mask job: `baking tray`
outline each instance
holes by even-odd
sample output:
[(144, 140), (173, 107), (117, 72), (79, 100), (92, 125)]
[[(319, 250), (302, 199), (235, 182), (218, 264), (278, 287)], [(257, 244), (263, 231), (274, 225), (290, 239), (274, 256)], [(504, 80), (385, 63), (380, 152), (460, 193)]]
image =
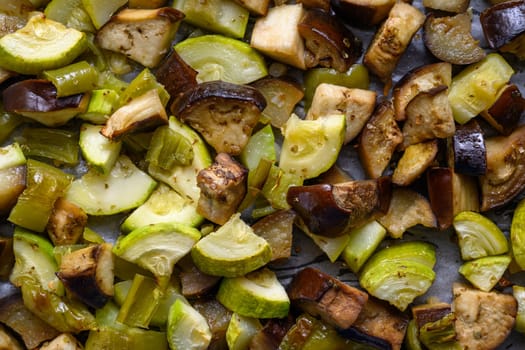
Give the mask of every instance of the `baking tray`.
[[(426, 294), (417, 299), (415, 303), (421, 303), (431, 296), (446, 302), (452, 302), (452, 284), (457, 281), (466, 282), (458, 272), (458, 268), (462, 262), (455, 239), (455, 234), (452, 229), (441, 231), (415, 227), (404, 234), (403, 240), (422, 240), (430, 242), (436, 247), (437, 261), (435, 269), (436, 273), (436, 280)], [(308, 266), (312, 266), (330, 274), (351, 285), (358, 286), (357, 278), (345, 265), (343, 261), (330, 262), (325, 254), (303, 233), (296, 231), (294, 236), (292, 256), (286, 261), (269, 265), (277, 274), (283, 284), (287, 285), (293, 276), (301, 269)], [(417, 67), (437, 61), (425, 49), (421, 29), (414, 37), (410, 45), (400, 61), (392, 77), (393, 83), (397, 82), (407, 72)], [(109, 241), (114, 241), (118, 235), (120, 222), (125, 215), (117, 215), (109, 217), (91, 217), (88, 226), (101, 234)], [(344, 147), (338, 160), (338, 165), (352, 177), (356, 179), (364, 179), (365, 175), (360, 165), (354, 146), (350, 144)], [(509, 204), (501, 208), (485, 213), (488, 217), (495, 221), (508, 237), (513, 211), (518, 201), (525, 197), (523, 193)], [(472, 13), (472, 32), (474, 37), (479, 40), (482, 47), (489, 51), (488, 46), (484, 38), (479, 21), (479, 13), (490, 5), (489, 1), (477, 0), (472, 0), (470, 5)], [(519, 61), (512, 56), (505, 56), (514, 68), (516, 72), (512, 79), (518, 86), (525, 95), (525, 64)], [(514, 332), (498, 349), (520, 350), (525, 348), (525, 335)], [(354, 34), (363, 41), (363, 46), (366, 49), (377, 28), (361, 29), (350, 26)], [(383, 94), (383, 84), (372, 75), (370, 88), (378, 92), (378, 100), (389, 98)], [(0, 298), (10, 294), (16, 293), (16, 289), (8, 283), (0, 282)], [(4, 219), (0, 219), (0, 232), (3, 236), (12, 234), (12, 226)], [(509, 275), (510, 280), (516, 284), (525, 285), (525, 272)], [(80, 164), (73, 172), (81, 172), (85, 171), (85, 164)], [(420, 1), (413, 1), (413, 5), (424, 11)], [(388, 238), (383, 244), (390, 244)]]

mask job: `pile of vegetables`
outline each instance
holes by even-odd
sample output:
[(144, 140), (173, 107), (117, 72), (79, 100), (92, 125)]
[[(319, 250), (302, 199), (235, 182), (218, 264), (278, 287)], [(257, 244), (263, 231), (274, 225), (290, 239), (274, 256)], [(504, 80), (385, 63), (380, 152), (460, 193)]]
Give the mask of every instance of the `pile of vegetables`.
[[(477, 4), (474, 11), (469, 1), (321, 0), (284, 1), (254, 0), (4, 0), (0, 5), (0, 291), (0, 349), (402, 349), (494, 349), (522, 341), (525, 330), (525, 284), (520, 275), (525, 268), (525, 126), (523, 122), (525, 99), (521, 96), (525, 30), (525, 2), (516, 0)], [(443, 283), (441, 273), (447, 273), (453, 284)], [(506, 223), (498, 213), (512, 211)]]

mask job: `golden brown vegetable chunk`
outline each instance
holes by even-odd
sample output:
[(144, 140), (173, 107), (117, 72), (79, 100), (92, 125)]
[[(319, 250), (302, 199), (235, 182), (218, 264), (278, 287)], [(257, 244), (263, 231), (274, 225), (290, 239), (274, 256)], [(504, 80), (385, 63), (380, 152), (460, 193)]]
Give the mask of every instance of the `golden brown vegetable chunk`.
[(438, 144), (437, 140), (432, 140), (430, 141), (418, 143), (408, 146), (399, 160), (395, 169), (392, 175), (392, 182), (397, 185), (404, 186), (408, 186), (421, 176), (432, 163), (435, 159), (438, 152)]
[(268, 215), (259, 220), (254, 224), (252, 226), (254, 233), (264, 238), (270, 245), (272, 249), (272, 256), (271, 261), (288, 258), (291, 256), (293, 227), (294, 221), (297, 215), (293, 210), (282, 210)]
[(424, 7), (429, 8), (434, 10), (438, 10), (455, 13), (460, 13), (466, 11), (469, 5), (470, 0), (423, 0), (422, 3)]
[(68, 245), (75, 244), (82, 235), (87, 224), (88, 217), (84, 210), (64, 198), (59, 198), (55, 203), (46, 229), (48, 234), (54, 245)]
[(501, 345), (513, 329), (514, 324), (517, 311), (517, 303), (513, 296), (495, 292), (485, 292), (469, 288), (460, 284), (454, 284), (453, 289), (454, 300), (453, 303), (453, 309), (456, 315), (456, 319), (455, 326), (458, 340), (460, 344), (464, 349), (479, 350), (487, 350), (494, 349)]
[(365, 171), (369, 177), (374, 178), (380, 177), (389, 164), (392, 157), (397, 147), (403, 140), (403, 136), (395, 120), (393, 105), (389, 102), (384, 102), (379, 105), (374, 113), (362, 130), (358, 147), (358, 151), (361, 162)]
[(202, 215), (209, 220), (215, 223), (222, 225), (236, 212), (237, 208), (243, 199), (246, 192), (247, 169), (226, 153), (219, 153), (216, 157), (214, 162), (211, 166), (200, 171), (197, 176), (197, 184), (201, 190), (197, 210)]
[(425, 15), (419, 10), (410, 4), (399, 2), (392, 7), (386, 20), (381, 26), (375, 35), (365, 54), (363, 61), (369, 70), (376, 75), (385, 83), (390, 83), (392, 74), (395, 69), (400, 58), (410, 43), (413, 36), (423, 24), (425, 20)]
[(427, 18), (424, 25), (424, 41), (426, 46), (434, 56), (443, 61), (459, 65), (465, 65), (480, 61), (486, 54), (484, 50), (479, 46), (479, 41), (474, 38), (471, 33), (471, 14), (468, 12), (465, 12), (452, 16), (437, 17), (431, 14)]

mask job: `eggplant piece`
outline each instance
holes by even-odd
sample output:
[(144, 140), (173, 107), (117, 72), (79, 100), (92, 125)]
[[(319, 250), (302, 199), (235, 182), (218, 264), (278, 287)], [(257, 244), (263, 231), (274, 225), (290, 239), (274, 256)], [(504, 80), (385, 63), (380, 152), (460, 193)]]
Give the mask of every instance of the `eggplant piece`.
[(456, 131), (452, 138), (452, 142), (454, 162), (454, 170), (456, 173), (474, 176), (485, 175), (487, 168), (487, 157), (484, 139), (484, 133), (476, 120), (471, 120), (465, 124), (456, 126)]
[(485, 51), (480, 47), (479, 42), (472, 36), (471, 29), (471, 25), (472, 15), (468, 12), (464, 12), (453, 16), (448, 16), (438, 17), (432, 14), (428, 15), (424, 24), (424, 41), (425, 45), (434, 56), (440, 60), (458, 65), (464, 65), (474, 63), (479, 61), (486, 56)]
[(359, 140), (358, 147), (358, 152), (361, 163), (367, 175), (372, 178), (376, 178), (380, 177), (388, 166), (396, 149), (403, 141), (403, 136), (394, 117), (394, 110), (391, 102), (386, 101), (378, 105), (374, 113), (362, 130)]
[(157, 89), (152, 89), (135, 98), (115, 111), (109, 118), (101, 130), (100, 133), (109, 139), (114, 141), (118, 141), (127, 134), (140, 130), (147, 129), (161, 125), (168, 124), (168, 117), (165, 109), (161, 101)]
[(246, 144), (266, 105), (266, 101), (264, 97), (257, 89), (250, 86), (234, 84), (222, 81), (203, 82), (187, 92), (172, 105), (171, 110), (178, 118), (187, 123), (200, 133), (209, 144), (219, 153), (223, 152), (233, 155), (239, 155)]
[(523, 152), (525, 145), (525, 125), (522, 125), (508, 136), (496, 136), (485, 138), (485, 145), (487, 157), (487, 173), (479, 178), (481, 193), (481, 211), (486, 211), (506, 204), (519, 194), (525, 187), (525, 152)]
[(436, 219), (429, 202), (424, 196), (408, 188), (394, 188), (392, 191), (392, 196), (388, 212), (376, 220), (384, 227), (392, 238), (401, 238), (404, 232), (409, 228), (419, 224), (430, 228), (434, 228), (438, 225)]
[(277, 128), (281, 128), (286, 122), (294, 110), (297, 104), (303, 99), (304, 95), (302, 87), (296, 82), (290, 79), (269, 77), (265, 77), (254, 82), (251, 85), (259, 90), (266, 100), (267, 104), (262, 113), (262, 115), (270, 120), (271, 125)]
[(0, 216), (7, 215), (15, 205), (19, 196), (26, 187), (26, 166), (20, 165), (21, 166), (12, 167), (0, 170)]
[(176, 265), (182, 269), (179, 275), (182, 295), (188, 298), (197, 298), (205, 296), (217, 286), (221, 278), (217, 276), (208, 275), (199, 270), (193, 262), (189, 255), (180, 260)]
[(262, 237), (271, 245), (272, 255), (271, 261), (289, 258), (292, 252), (293, 225), (297, 215), (293, 210), (281, 210), (264, 217), (251, 226), (255, 234)]
[(213, 298), (198, 299), (193, 303), (193, 307), (206, 319), (212, 333), (212, 338), (208, 349), (212, 350), (227, 349), (226, 338), (226, 333), (230, 320), (232, 316), (232, 312), (224, 307), (220, 302)]
[(463, 211), (480, 211), (480, 202), (478, 189), (476, 178), (461, 174), (455, 173), (453, 169), (448, 167), (433, 167), (427, 170), (427, 185), (430, 203), (433, 211), (436, 216), (439, 229), (445, 229), (451, 226), (455, 215)]
[(338, 18), (322, 10), (311, 9), (307, 10), (298, 26), (299, 35), (304, 39), (306, 50), (306, 68), (310, 68), (318, 66), (329, 68), (333, 68), (342, 73), (346, 72), (357, 60), (361, 54), (362, 46), (360, 40), (357, 39), (352, 32), (339, 22)]
[(55, 246), (62, 245), (71, 245), (76, 243), (82, 235), (87, 224), (88, 217), (84, 210), (60, 196), (55, 202), (46, 228), (48, 235)]
[(393, 101), (395, 112), (395, 117), (397, 121), (404, 121), (406, 118), (406, 108), (410, 101), (421, 92), (427, 91), (442, 85), (450, 86), (452, 79), (452, 65), (447, 62), (439, 62), (418, 67), (404, 75), (402, 79), (394, 86), (393, 93)]
[(427, 168), (433, 163), (438, 153), (439, 148), (438, 145), (438, 141), (434, 139), (426, 142), (418, 143), (408, 146), (399, 160), (392, 175), (392, 182), (397, 185), (402, 186), (407, 186), (411, 184), (424, 173)]
[(64, 124), (78, 114), (86, 111), (90, 98), (89, 94), (78, 94), (62, 97), (57, 97), (57, 89), (51, 82), (43, 79), (28, 79), (9, 85), (3, 92), (3, 99), (5, 111), (19, 114), (37, 121), (49, 127), (56, 127)]
[(60, 334), (60, 332), (45, 322), (25, 307), (23, 300), (20, 294), (15, 294), (0, 300), (0, 322), (15, 332), (21, 339), (27, 349), (34, 349), (43, 342), (54, 338)]
[(96, 41), (101, 48), (112, 51), (121, 53), (147, 67), (151, 68), (157, 66), (168, 51), (180, 24), (185, 15), (171, 6), (157, 9), (124, 9), (111, 18), (97, 33), (96, 37)]
[(5, 237), (0, 237), (0, 280), (8, 281), (10, 274), (15, 262), (15, 259), (13, 251), (13, 239)]
[(525, 53), (523, 49), (523, 42), (525, 39), (525, 3), (522, 1), (506, 1), (488, 8), (483, 11), (480, 16), (480, 21), (484, 35), (490, 47), (501, 51), (515, 53), (521, 59), (525, 59)]
[(355, 322), (368, 298), (368, 294), (358, 289), (346, 284), (331, 276), (317, 269), (311, 267), (307, 267), (298, 272), (291, 281), (287, 291), (292, 305), (309, 314), (315, 317), (319, 317), (326, 323), (338, 329), (344, 329), (348, 328)]
[(453, 287), (453, 294), (454, 298), (452, 306), (456, 317), (455, 327), (458, 340), (463, 349), (473, 349), (486, 350), (498, 348), (512, 331), (514, 325), (517, 312), (517, 300), (511, 295), (494, 292), (485, 292), (469, 288), (456, 282)]
[(113, 286), (114, 276), (113, 270), (114, 266), (111, 244), (107, 243), (94, 245), (74, 251), (63, 256), (57, 275), (67, 289), (77, 298), (86, 304), (94, 308), (101, 308), (113, 294), (114, 290)]
[(455, 123), (451, 107), (448, 101), (447, 92), (447, 87), (443, 85), (426, 91), (421, 92), (412, 99), (406, 107), (406, 119), (402, 128), (403, 138), (403, 142), (400, 146), (403, 150), (410, 145), (438, 138), (446, 138), (454, 135), (455, 131)]
[(317, 119), (323, 116), (335, 114), (344, 114), (346, 119), (346, 130), (344, 140), (345, 145), (353, 140), (361, 132), (363, 127), (374, 111), (376, 101), (377, 93), (374, 91), (356, 88), (349, 88), (337, 85), (325, 83), (322, 83), (316, 87), (312, 102), (307, 114), (306, 119)]
[(434, 10), (443, 11), (453, 13), (460, 13), (465, 12), (468, 8), (470, 0), (423, 0), (422, 5), (427, 8)]
[(364, 65), (383, 82), (390, 84), (392, 74), (396, 67), (399, 60), (412, 40), (412, 38), (423, 24), (425, 20), (425, 15), (417, 8), (409, 4), (402, 2), (397, 2), (390, 11), (388, 17), (376, 33), (365, 54), (363, 60)]
[(302, 186), (292, 186), (288, 189), (287, 198), (288, 204), (296, 211), (307, 227), (313, 234), (331, 237), (337, 237), (347, 233), (349, 229), (359, 226), (375, 218), (388, 210), (391, 196), (391, 184), (389, 176), (371, 180), (357, 180), (333, 185), (327, 184), (322, 184)]
[(155, 72), (155, 76), (158, 83), (162, 84), (170, 96), (171, 104), (176, 99), (187, 91), (198, 85), (197, 78), (198, 72), (185, 62), (174, 49), (165, 60), (158, 67)]
[(306, 12), (301, 3), (296, 4), (284, 4), (280, 6), (271, 7), (266, 16), (258, 18), (254, 25), (250, 41), (250, 46), (265, 54), (267, 56), (284, 63), (300, 69), (306, 69), (305, 60), (306, 57), (305, 52), (304, 42), (298, 31), (298, 26)]
[(356, 25), (369, 27), (378, 24), (386, 18), (389, 12), (396, 2), (395, 0), (332, 0), (331, 2), (334, 9), (339, 16), (348, 20), (348, 22)]
[(525, 99), (523, 98), (519, 89), (515, 84), (508, 84), (500, 90), (497, 100), (493, 103), (491, 107), (481, 112), (481, 116), (493, 127), (499, 132), (504, 135), (509, 135), (517, 128), (521, 117), (525, 112)]
[(227, 153), (219, 153), (216, 157), (214, 162), (210, 167), (200, 170), (197, 176), (197, 184), (201, 191), (197, 207), (197, 212), (212, 222), (222, 225), (226, 223), (235, 212), (246, 194), (246, 182), (249, 171)]
[(400, 350), (408, 325), (408, 317), (395, 308), (375, 298), (370, 295), (356, 321), (351, 328), (341, 331), (345, 336), (351, 339), (354, 339), (361, 343), (369, 344), (378, 349)]

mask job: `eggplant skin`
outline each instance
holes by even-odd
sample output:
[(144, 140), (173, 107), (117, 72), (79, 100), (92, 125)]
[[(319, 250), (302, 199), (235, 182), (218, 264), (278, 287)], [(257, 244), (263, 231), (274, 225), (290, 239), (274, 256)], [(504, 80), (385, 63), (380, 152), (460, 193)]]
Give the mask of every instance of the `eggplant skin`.
[(42, 79), (28, 79), (9, 85), (3, 92), (4, 109), (8, 112), (49, 112), (69, 108), (76, 108), (82, 101), (84, 94), (77, 94), (65, 97), (57, 98), (57, 89), (50, 81)]
[(480, 126), (474, 119), (465, 124), (456, 126), (456, 131), (453, 137), (454, 161), (454, 168), (456, 173), (459, 173), (474, 176), (484, 175), (486, 173), (487, 163), (486, 152), (483, 132)]
[(507, 1), (502, 3), (492, 6), (483, 11), (480, 16), (480, 20), (484, 35), (490, 47), (494, 49), (498, 49), (519, 36), (525, 34), (525, 2), (521, 1)]

